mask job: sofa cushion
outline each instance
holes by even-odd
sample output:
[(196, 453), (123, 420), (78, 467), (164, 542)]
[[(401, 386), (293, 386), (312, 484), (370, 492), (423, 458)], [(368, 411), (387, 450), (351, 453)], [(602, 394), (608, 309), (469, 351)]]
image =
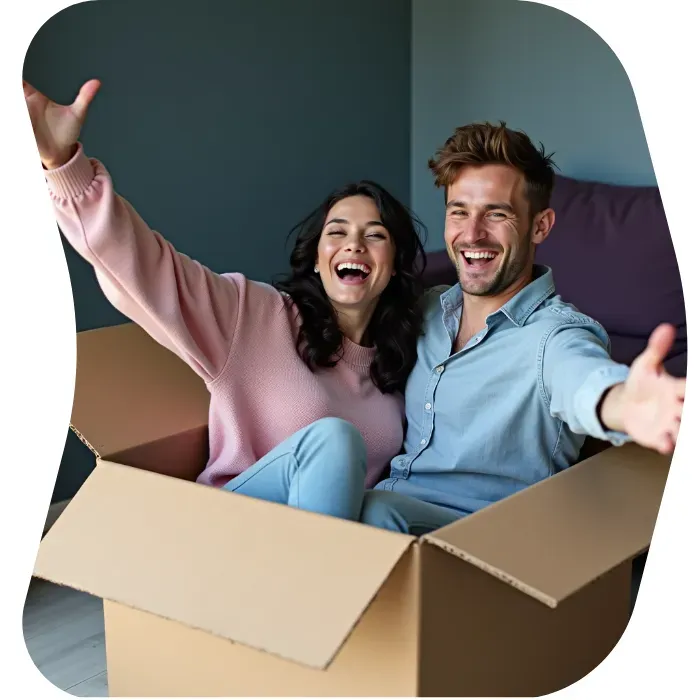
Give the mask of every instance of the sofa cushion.
[(551, 202), (556, 216), (555, 224), (547, 240), (537, 248), (536, 262), (552, 267), (557, 290), (563, 298), (600, 322), (611, 336), (613, 358), (628, 364), (642, 351), (650, 334), (659, 323), (670, 322), (678, 329), (677, 339), (669, 356), (668, 370), (677, 375), (685, 373), (686, 341), (686, 320), (681, 281), (675, 253), (658, 187), (623, 186), (583, 181), (558, 175)]
[(426, 265), (422, 275), (423, 284), (428, 288), (445, 285), (452, 286), (458, 282), (455, 267), (445, 250), (438, 250), (426, 252)]

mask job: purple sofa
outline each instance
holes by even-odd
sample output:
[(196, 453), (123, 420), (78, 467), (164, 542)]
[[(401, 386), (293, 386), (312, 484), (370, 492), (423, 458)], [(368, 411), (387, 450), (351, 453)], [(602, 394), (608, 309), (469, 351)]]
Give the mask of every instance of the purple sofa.
[[(537, 248), (536, 262), (551, 266), (558, 293), (567, 301), (600, 322), (610, 335), (612, 359), (628, 364), (643, 350), (651, 332), (660, 322), (670, 322), (677, 328), (677, 339), (665, 363), (667, 371), (675, 376), (685, 376), (687, 360), (686, 319), (681, 281), (676, 257), (658, 188), (610, 185), (557, 176), (552, 202), (556, 217), (555, 224), (547, 240)], [(454, 284), (458, 280), (453, 266), (444, 250), (429, 253), (424, 279), (428, 285)], [(636, 558), (633, 568), (632, 605), (635, 601), (646, 559), (645, 553)], [(590, 438), (585, 443), (579, 459), (584, 459), (609, 445)]]

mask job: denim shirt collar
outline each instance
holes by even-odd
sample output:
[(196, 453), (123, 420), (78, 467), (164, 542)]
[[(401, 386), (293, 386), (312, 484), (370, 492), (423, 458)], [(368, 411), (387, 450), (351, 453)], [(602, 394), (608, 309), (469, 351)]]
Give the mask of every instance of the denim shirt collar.
[[(487, 321), (498, 314), (502, 314), (517, 326), (523, 326), (531, 314), (548, 298), (555, 292), (555, 287), (551, 267), (540, 265), (533, 265), (533, 280), (498, 310), (487, 317)], [(458, 282), (439, 297), (444, 311), (451, 311), (461, 308), (463, 303), (463, 293)]]

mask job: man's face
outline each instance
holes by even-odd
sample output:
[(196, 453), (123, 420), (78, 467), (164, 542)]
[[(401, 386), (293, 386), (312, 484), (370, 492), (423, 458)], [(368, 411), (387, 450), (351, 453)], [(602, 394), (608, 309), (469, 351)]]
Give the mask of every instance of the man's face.
[(447, 189), (446, 221), (444, 234), (447, 251), (456, 267), (461, 288), (465, 294), (477, 296), (495, 296), (515, 287), (529, 275), (534, 258), (535, 245), (543, 240), (554, 222), (551, 209), (532, 218), (526, 196), (524, 176), (514, 168), (502, 165), (464, 166), (455, 181)]

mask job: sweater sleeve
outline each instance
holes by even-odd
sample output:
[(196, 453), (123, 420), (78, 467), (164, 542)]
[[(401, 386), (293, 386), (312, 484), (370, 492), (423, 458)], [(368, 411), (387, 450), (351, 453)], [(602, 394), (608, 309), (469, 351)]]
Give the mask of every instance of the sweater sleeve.
[(58, 225), (70, 245), (94, 268), (98, 283), (111, 304), (155, 339), (180, 357), (207, 382), (213, 381), (225, 366), (233, 340), (242, 293), (243, 275), (219, 275), (174, 249), (160, 234), (149, 227), (127, 201), (116, 193), (109, 173), (98, 160), (87, 158), (81, 144), (72, 159), (60, 168), (44, 171)]

